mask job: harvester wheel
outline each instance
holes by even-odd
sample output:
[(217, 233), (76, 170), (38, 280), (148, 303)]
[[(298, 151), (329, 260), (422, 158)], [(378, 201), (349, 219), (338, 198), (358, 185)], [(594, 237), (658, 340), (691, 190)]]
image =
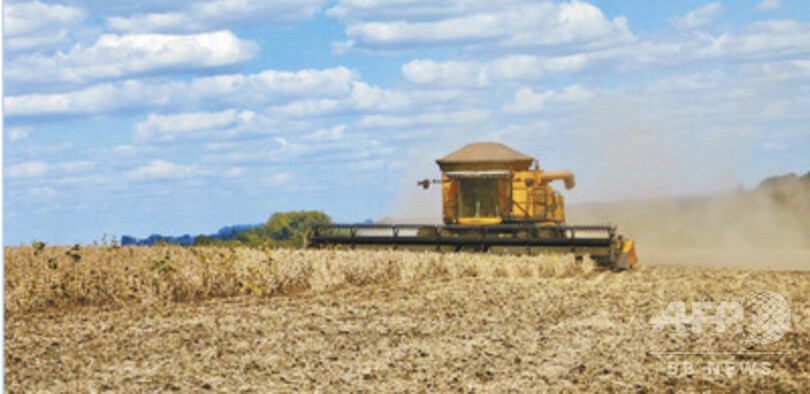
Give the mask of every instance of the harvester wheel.
[(622, 271), (626, 270), (630, 268), (628, 256), (626, 253), (621, 253), (617, 258), (614, 264), (613, 269), (615, 271)]

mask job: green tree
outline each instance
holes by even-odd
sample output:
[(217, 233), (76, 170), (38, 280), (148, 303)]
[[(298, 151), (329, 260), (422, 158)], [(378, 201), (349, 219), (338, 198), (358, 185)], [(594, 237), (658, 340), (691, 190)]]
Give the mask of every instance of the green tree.
[(238, 233), (233, 240), (248, 246), (259, 246), (265, 242), (270, 240), (270, 238), (263, 235), (260, 228), (256, 229), (249, 229)]
[[(331, 218), (323, 212), (317, 211), (291, 211), (287, 212), (274, 213), (263, 226), (239, 232), (229, 241), (213, 241), (218, 245), (242, 245), (252, 247), (299, 247), (303, 244), (306, 234), (316, 224), (332, 224)], [(199, 237), (194, 244), (198, 244)]]
[(206, 235), (198, 235), (194, 240), (192, 244), (192, 246), (209, 246), (216, 245), (218, 240)]
[(323, 212), (317, 211), (291, 211), (289, 212), (274, 213), (269, 219), (263, 228), (273, 240), (280, 241), (292, 241), (298, 244), (302, 243), (306, 234), (314, 225), (323, 224), (332, 224), (331, 218)]

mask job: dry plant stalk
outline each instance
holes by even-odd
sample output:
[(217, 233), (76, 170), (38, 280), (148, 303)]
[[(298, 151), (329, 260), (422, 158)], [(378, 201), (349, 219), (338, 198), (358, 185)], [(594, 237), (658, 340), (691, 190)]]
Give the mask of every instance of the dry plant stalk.
[(330, 291), (342, 288), (420, 281), (433, 281), (472, 277), (493, 278), (530, 278), (567, 277), (587, 274), (594, 269), (594, 263), (588, 258), (578, 262), (572, 255), (502, 256), (483, 254), (443, 254), (428, 252), (365, 250), (317, 250), (269, 249), (158, 246), (154, 247), (42, 247), (5, 247), (5, 315), (48, 309), (82, 306), (119, 307), (130, 304), (145, 304), (168, 301), (181, 302), (245, 295), (260, 297)]

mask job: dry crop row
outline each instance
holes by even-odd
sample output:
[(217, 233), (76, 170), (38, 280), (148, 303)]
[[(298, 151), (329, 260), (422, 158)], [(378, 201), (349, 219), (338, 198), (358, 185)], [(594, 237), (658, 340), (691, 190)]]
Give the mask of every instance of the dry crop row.
[(480, 254), (445, 254), (422, 252), (362, 250), (358, 251), (226, 248), (161, 246), (157, 247), (11, 247), (5, 248), (5, 315), (54, 308), (65, 308), (87, 305), (108, 307), (169, 301), (178, 302), (244, 295), (263, 297), (285, 294), (329, 291), (352, 286), (473, 277), (535, 278), (572, 276), (586, 274), (595, 267), (590, 260), (578, 261), (567, 255), (533, 256), (499, 256)]

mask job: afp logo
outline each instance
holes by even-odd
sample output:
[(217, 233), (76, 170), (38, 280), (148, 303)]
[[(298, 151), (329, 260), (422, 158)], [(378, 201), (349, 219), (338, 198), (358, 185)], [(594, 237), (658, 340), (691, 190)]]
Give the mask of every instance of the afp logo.
[(741, 322), (743, 323), (743, 334), (742, 342), (746, 345), (767, 345), (778, 341), (790, 328), (790, 310), (788, 304), (780, 294), (764, 290), (758, 290), (751, 293), (741, 302), (696, 302), (692, 303), (691, 315), (687, 315), (687, 306), (685, 302), (672, 302), (661, 315), (653, 317), (649, 323), (653, 325), (653, 330), (657, 332), (663, 331), (665, 327), (673, 325), (676, 333), (685, 333), (687, 324), (691, 326), (691, 331), (695, 334), (702, 334), (704, 326), (714, 326), (717, 333), (725, 333), (729, 327)]

